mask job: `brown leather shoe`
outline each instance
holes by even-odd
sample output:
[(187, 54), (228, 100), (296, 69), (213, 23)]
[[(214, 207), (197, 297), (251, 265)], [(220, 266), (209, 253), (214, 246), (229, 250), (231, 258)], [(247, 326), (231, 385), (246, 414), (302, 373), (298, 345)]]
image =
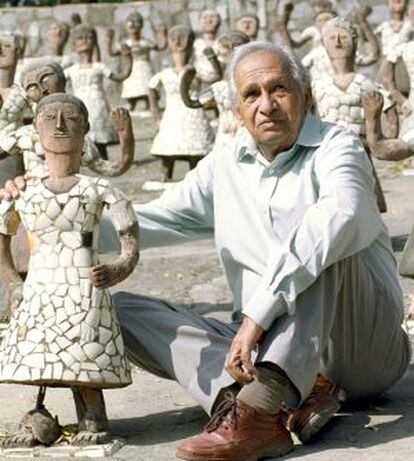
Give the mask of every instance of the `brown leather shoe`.
[(291, 413), (288, 419), (288, 427), (291, 432), (294, 432), (302, 443), (306, 443), (327, 424), (330, 419), (337, 413), (341, 406), (341, 402), (345, 400), (345, 392), (338, 386), (334, 384), (321, 374), (318, 374), (316, 382), (311, 393), (308, 397), (297, 410)]
[(234, 398), (229, 397), (218, 407), (214, 415), (201, 434), (186, 440), (177, 448), (176, 456), (181, 459), (192, 461), (256, 461), (262, 457), (275, 457), (283, 455), (293, 450), (293, 443), (289, 432), (282, 423), (280, 415), (269, 415), (260, 413), (254, 408)]

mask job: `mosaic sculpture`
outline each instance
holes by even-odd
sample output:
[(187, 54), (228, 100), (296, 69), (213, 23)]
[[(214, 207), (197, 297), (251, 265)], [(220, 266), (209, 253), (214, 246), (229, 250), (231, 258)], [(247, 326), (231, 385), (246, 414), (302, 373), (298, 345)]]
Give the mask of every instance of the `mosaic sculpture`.
[[(68, 387), (72, 389), (78, 417), (78, 431), (73, 444), (105, 443), (109, 438), (108, 423), (102, 389), (126, 386), (131, 383), (130, 370), (115, 312), (106, 289), (125, 279), (133, 270), (138, 260), (138, 225), (130, 203), (123, 194), (106, 180), (79, 175), (80, 158), (85, 135), (89, 127), (87, 109), (81, 101), (72, 95), (58, 93), (44, 97), (37, 107), (35, 123), (44, 150), (49, 171), (49, 177), (28, 180), (26, 190), (13, 202), (3, 202), (0, 226), (1, 233), (10, 237), (16, 231), (19, 220), (23, 222), (29, 234), (31, 255), (28, 274), (22, 289), (16, 290), (15, 296), (20, 301), (14, 311), (5, 336), (0, 346), (0, 382), (27, 384), (45, 387)], [(99, 264), (97, 249), (100, 216), (104, 207), (108, 209), (119, 235), (122, 251), (119, 259), (109, 264)], [(23, 431), (3, 441), (3, 446), (28, 446), (42, 441), (34, 438), (35, 430)], [(6, 257), (5, 261), (12, 267), (12, 260)]]

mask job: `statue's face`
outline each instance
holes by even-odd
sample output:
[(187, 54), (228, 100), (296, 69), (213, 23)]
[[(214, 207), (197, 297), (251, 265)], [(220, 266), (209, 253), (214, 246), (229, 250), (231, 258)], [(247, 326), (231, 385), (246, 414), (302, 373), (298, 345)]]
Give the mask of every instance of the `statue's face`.
[(0, 68), (6, 68), (13, 67), (16, 63), (18, 59), (18, 53), (19, 51), (17, 45), (14, 40), (10, 37), (0, 37)]
[(253, 18), (247, 17), (242, 17), (237, 21), (236, 25), (236, 29), (240, 31), (245, 33), (250, 39), (254, 39), (257, 35), (258, 31), (258, 27), (257, 22)]
[(405, 13), (407, 9), (408, 4), (408, 0), (389, 0), (388, 3), (389, 9), (391, 13)]
[(221, 37), (218, 42), (217, 48), (219, 61), (225, 64), (228, 64), (234, 49), (235, 48), (243, 43), (239, 39), (231, 37), (226, 35)]
[(315, 19), (315, 27), (319, 30), (321, 31), (325, 23), (331, 19), (334, 18), (334, 14), (330, 12), (323, 12), (319, 14), (318, 14)]
[(50, 42), (58, 46), (65, 44), (68, 35), (67, 32), (63, 26), (57, 23), (52, 23), (49, 28), (48, 30), (48, 34), (47, 35)]
[(43, 97), (53, 93), (64, 92), (65, 89), (54, 70), (48, 66), (43, 66), (27, 73), (23, 81), (23, 87), (29, 100), (36, 103), (40, 101)]
[(349, 57), (355, 55), (356, 49), (356, 42), (353, 38), (351, 33), (347, 30), (342, 28), (332, 28), (325, 33), (323, 37), (323, 43), (326, 49), (328, 54), (331, 59), (339, 59)]
[(92, 51), (94, 47), (95, 43), (95, 37), (93, 32), (91, 31), (85, 31), (81, 33), (78, 33), (75, 38), (74, 43), (74, 44), (76, 52), (79, 52)]
[(175, 52), (180, 51), (184, 51), (186, 50), (188, 46), (189, 36), (185, 31), (179, 31), (175, 30), (168, 34), (168, 43), (171, 50), (171, 51)]
[(201, 28), (203, 32), (207, 32), (212, 33), (216, 32), (220, 24), (220, 18), (217, 12), (213, 10), (204, 10), (202, 13), (200, 18)]
[(128, 33), (133, 34), (137, 33), (141, 31), (141, 21), (140, 21), (137, 19), (133, 20), (128, 20), (126, 24), (126, 29)]
[(84, 138), (88, 128), (87, 123), (76, 105), (69, 102), (60, 102), (58, 101), (45, 105), (37, 116), (35, 122), (41, 143), (46, 150), (58, 154), (64, 154), (73, 153), (76, 160), (76, 155), (81, 155), (84, 142)]

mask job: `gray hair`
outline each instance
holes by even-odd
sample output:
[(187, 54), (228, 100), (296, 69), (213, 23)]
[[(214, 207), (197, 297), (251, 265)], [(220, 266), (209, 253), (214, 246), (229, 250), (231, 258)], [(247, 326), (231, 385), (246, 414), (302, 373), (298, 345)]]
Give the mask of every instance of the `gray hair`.
[(297, 56), (286, 46), (263, 41), (255, 41), (237, 47), (232, 54), (230, 62), (227, 71), (227, 78), (229, 85), (230, 97), (233, 107), (236, 108), (237, 100), (237, 90), (235, 82), (235, 73), (240, 61), (250, 54), (263, 51), (273, 53), (283, 57), (289, 66), (292, 78), (303, 92), (304, 94), (311, 89), (311, 81), (308, 73)]
[(350, 33), (354, 42), (358, 39), (358, 31), (356, 25), (352, 21), (347, 18), (343, 17), (335, 17), (326, 22), (323, 27), (321, 33), (323, 38), (330, 30), (337, 28), (345, 30)]
[(63, 68), (61, 67), (59, 63), (49, 58), (40, 58), (32, 62), (25, 65), (22, 70), (20, 76), (20, 83), (24, 88), (24, 82), (26, 77), (29, 72), (36, 70), (43, 67), (49, 67), (53, 70), (57, 77), (59, 82), (63, 88), (66, 86), (66, 79)]

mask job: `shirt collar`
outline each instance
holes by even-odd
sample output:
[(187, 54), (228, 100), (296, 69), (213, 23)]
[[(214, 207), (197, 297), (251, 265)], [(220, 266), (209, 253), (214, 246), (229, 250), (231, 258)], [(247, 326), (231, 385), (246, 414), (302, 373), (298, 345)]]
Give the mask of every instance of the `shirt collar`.
[[(309, 111), (305, 117), (302, 128), (296, 141), (292, 147), (286, 151), (279, 153), (278, 156), (282, 154), (287, 154), (289, 155), (296, 151), (297, 145), (308, 147), (318, 147), (322, 141), (322, 122), (316, 115)], [(256, 143), (246, 128), (241, 128), (238, 132), (236, 138), (234, 153), (237, 161), (242, 161), (246, 156), (255, 157), (257, 156), (258, 150)]]

